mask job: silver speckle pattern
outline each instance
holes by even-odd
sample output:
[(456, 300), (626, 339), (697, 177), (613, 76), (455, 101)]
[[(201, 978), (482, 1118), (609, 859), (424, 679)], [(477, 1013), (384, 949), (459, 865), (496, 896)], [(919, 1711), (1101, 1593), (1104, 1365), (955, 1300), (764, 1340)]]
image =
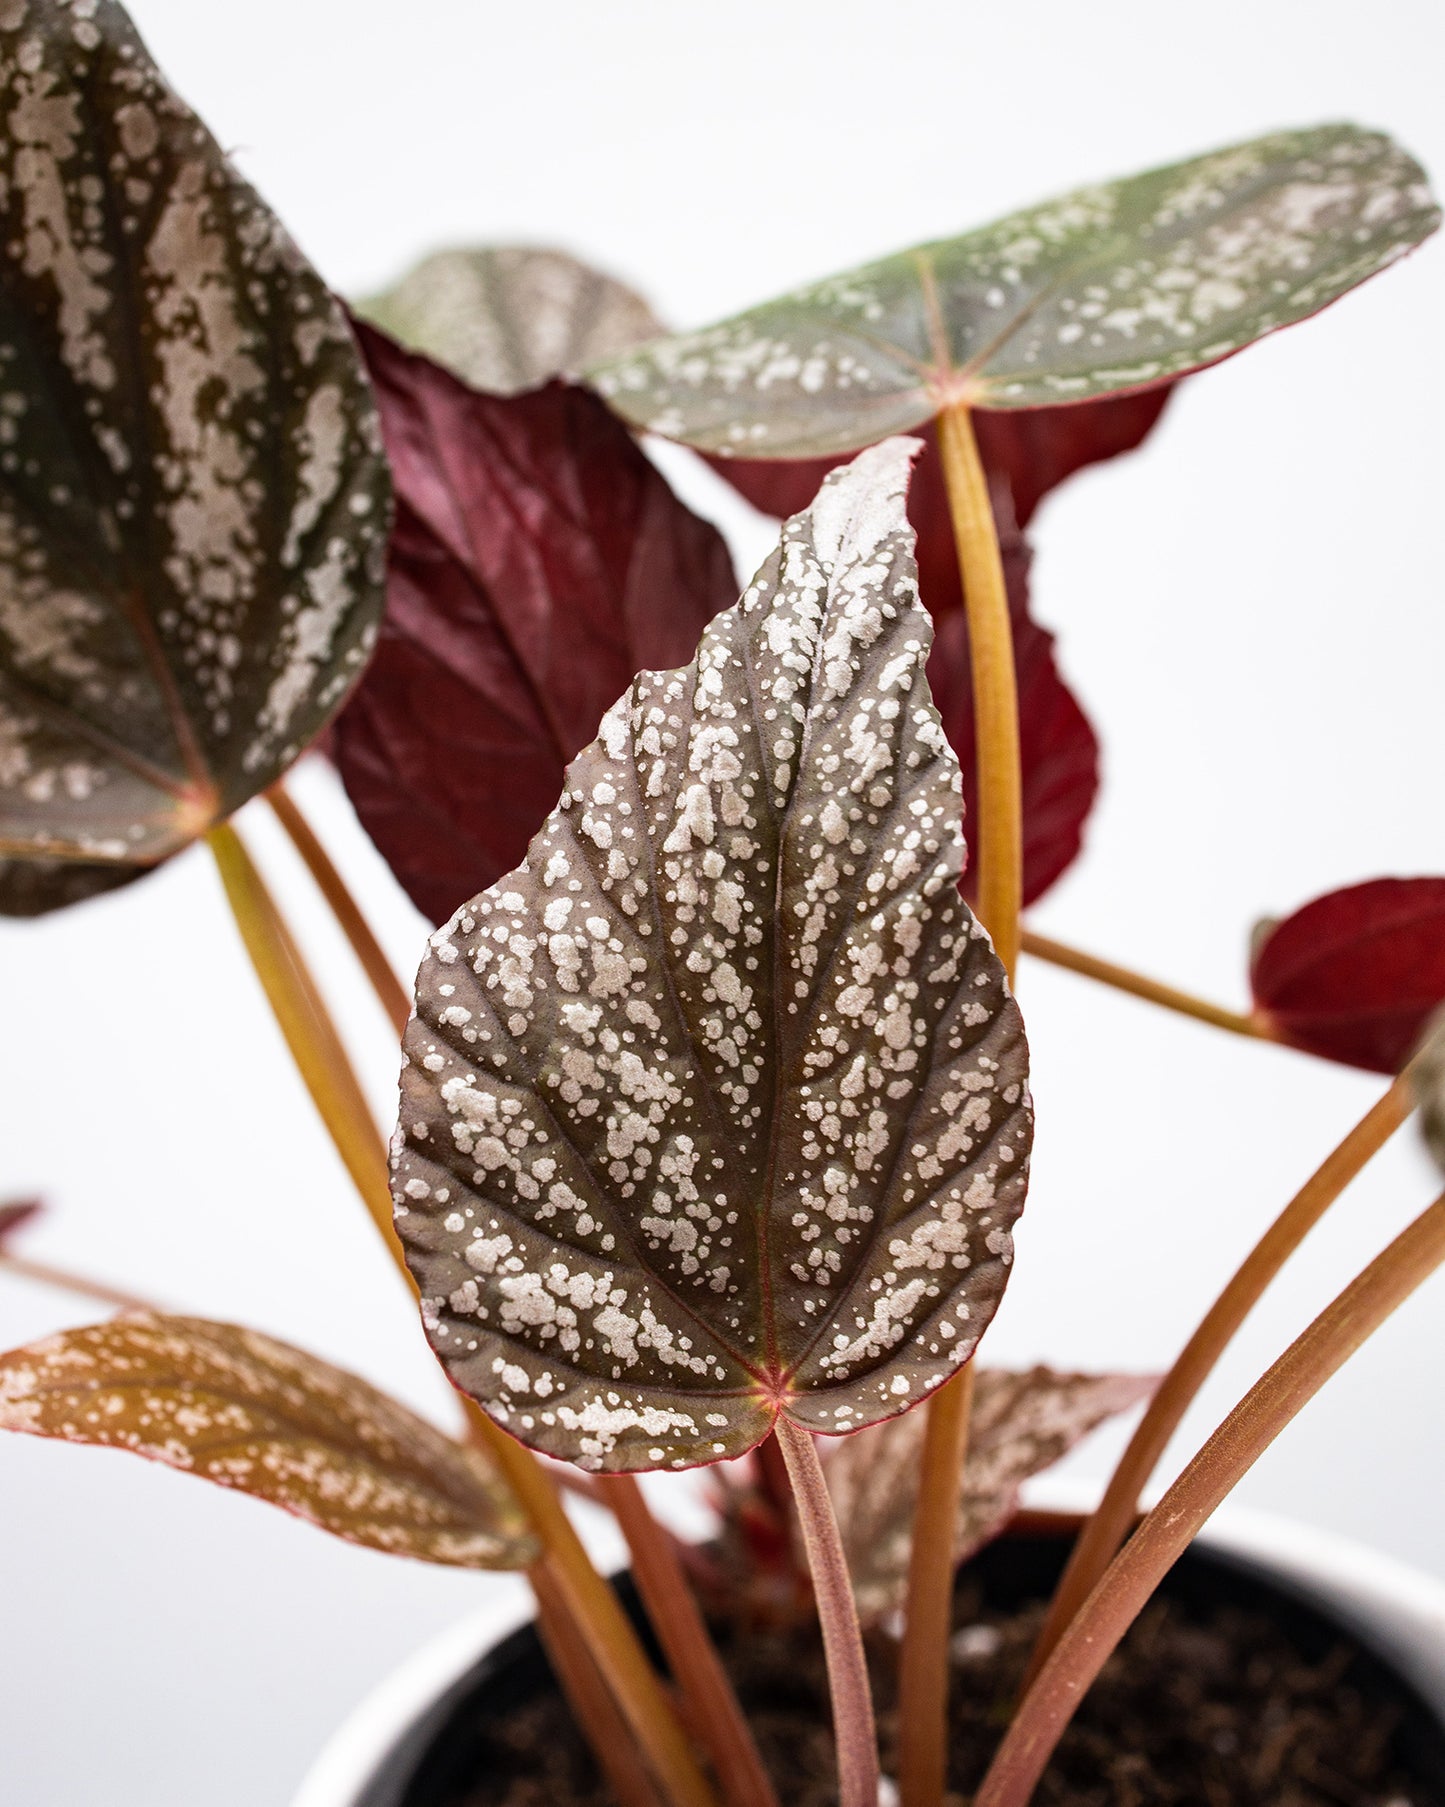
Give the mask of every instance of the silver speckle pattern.
[(362, 665), (380, 616), (390, 489), (370, 392), (342, 312), (271, 215), (155, 69), (122, 9), (106, 0), (9, 0), (0, 10), (0, 855), (147, 866), (164, 857), (274, 780), (334, 712)]
[(1010, 1228), (1023, 1204), (1031, 1130), (1022, 1024), (989, 941), (957, 893), (964, 858), (959, 773), (923, 677), (929, 641), (903, 505), (915, 442), (888, 441), (833, 475), (737, 604), (707, 627), (691, 667), (640, 675), (569, 770), (562, 798), (520, 868), (464, 907), (434, 938), (418, 978), (392, 1168), (397, 1217), (433, 1344), (456, 1382), (524, 1442), (596, 1470), (687, 1466), (737, 1454), (762, 1438), (779, 1412), (817, 1431), (840, 1432), (902, 1412), (966, 1360), (996, 1306), (1011, 1258)]
[(725, 456), (812, 457), (845, 452), (889, 432), (919, 426), (951, 400), (984, 409), (1038, 408), (1153, 385), (1225, 357), (1271, 331), (1305, 318), (1400, 257), (1436, 229), (1440, 217), (1421, 167), (1387, 137), (1344, 124), (1266, 137), (1139, 176), (1074, 192), (953, 239), (930, 243), (795, 292), (703, 331), (668, 338), (598, 367), (590, 380), (633, 423)]

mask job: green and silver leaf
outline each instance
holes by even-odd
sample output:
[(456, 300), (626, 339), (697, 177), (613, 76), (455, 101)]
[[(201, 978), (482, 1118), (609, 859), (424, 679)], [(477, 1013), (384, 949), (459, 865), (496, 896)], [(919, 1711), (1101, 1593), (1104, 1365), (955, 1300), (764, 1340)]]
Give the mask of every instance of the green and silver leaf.
[(537, 1553), (519, 1508), (481, 1455), (458, 1444), (361, 1379), (249, 1329), (187, 1317), (137, 1315), (65, 1332), (0, 1356), (0, 1428), (72, 1442), (121, 1448), (279, 1506), (347, 1540), (384, 1552), (451, 1566), (492, 1569), (522, 1567)]
[(1421, 242), (1440, 220), (1420, 165), (1385, 136), (1343, 124), (1278, 134), (1138, 176), (1077, 191), (959, 237), (930, 243), (789, 294), (703, 331), (671, 337), (593, 369), (589, 379), (633, 424), (721, 455), (805, 457), (842, 453), (925, 421), (951, 402), (986, 410), (1037, 408), (1153, 385), (1222, 359), (1265, 334), (1314, 313)]
[[(167, 857), (275, 779), (334, 714), (367, 655), (382, 603), (390, 488), (370, 391), (342, 312), (276, 221), (156, 70), (123, 10), (109, 0), (15, 0), (0, 11), (0, 856), (143, 868)], [(29, 903), (67, 900), (72, 874), (26, 886)]]
[(418, 978), (393, 1166), (397, 1220), (434, 1346), (457, 1384), (526, 1443), (594, 1470), (678, 1467), (736, 1455), (761, 1440), (780, 1413), (812, 1431), (841, 1432), (901, 1413), (966, 1361), (996, 1306), (1011, 1262), (1010, 1228), (1023, 1203), (1031, 1130), (1023, 1028), (990, 943), (957, 892), (964, 857), (959, 773), (923, 676), (929, 641), (904, 510), (911, 445), (893, 440), (832, 475), (736, 605), (707, 626), (691, 667), (640, 675), (569, 770), (563, 795), (520, 868), (467, 905), (435, 936)]
[(666, 331), (642, 297), (627, 286), (561, 251), (530, 246), (441, 250), (421, 261), (392, 288), (358, 305), (357, 312), (412, 349), (423, 352), (478, 389), (504, 394), (518, 393), (558, 376), (576, 376), (589, 365), (627, 350)]

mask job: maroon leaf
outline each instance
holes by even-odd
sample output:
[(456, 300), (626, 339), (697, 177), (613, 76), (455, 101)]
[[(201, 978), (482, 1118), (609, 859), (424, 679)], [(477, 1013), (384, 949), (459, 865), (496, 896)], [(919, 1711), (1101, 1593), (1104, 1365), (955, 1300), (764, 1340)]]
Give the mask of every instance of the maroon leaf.
[[(1137, 448), (1152, 430), (1173, 391), (1172, 382), (1149, 390), (1069, 405), (1008, 412), (976, 412), (974, 422), (981, 455), (988, 473), (1006, 481), (1018, 525), (1025, 528), (1043, 497), (1076, 471)], [(708, 460), (757, 509), (782, 517), (806, 508), (827, 472), (853, 455), (849, 452), (838, 457), (797, 460), (755, 460), (715, 457)], [(930, 426), (925, 430), (931, 446), (916, 473), (909, 514), (921, 538), (934, 523), (934, 510), (943, 503), (942, 526), (947, 527), (946, 504)], [(924, 599), (929, 602), (925, 570)]]
[[(1041, 495), (1075, 468), (1138, 443), (1163, 406), (1166, 391), (1021, 414), (978, 415), (979, 437), (992, 471), (994, 500), (1012, 612), (1019, 693), (1024, 799), (1024, 902), (1033, 903), (1076, 859), (1098, 786), (1098, 744), (1091, 725), (1057, 669), (1053, 637), (1029, 615), (1029, 549), (1011, 510), (1011, 497), (1031, 513)], [(921, 596), (936, 624), (928, 674), (935, 702), (962, 767), (966, 821), (973, 820), (977, 790), (968, 640), (958, 562), (935, 430), (930, 424), (909, 497), (909, 518), (916, 531)], [(844, 460), (752, 461), (712, 460), (754, 505), (778, 513), (806, 507), (828, 470)], [(1084, 429), (1069, 429), (1061, 416), (1082, 416)], [(964, 894), (974, 901), (971, 870), (965, 873)]]
[(729, 556), (718, 532), (684, 508), (617, 418), (590, 391), (561, 381), (508, 398), (475, 392), (426, 358), (406, 352), (373, 327), (357, 327), (377, 393), (397, 494), (386, 613), (373, 662), (335, 729), (336, 762), (362, 822), (417, 906), (438, 922), (517, 864), (560, 793), (565, 765), (595, 735), (604, 712), (640, 669), (678, 667), (690, 658), (704, 625), (738, 594)]
[(43, 1208), (42, 1200), (33, 1198), (0, 1201), (0, 1248), (10, 1235), (37, 1216)]
[(1445, 877), (1376, 879), (1321, 896), (1258, 935), (1251, 962), (1251, 984), (1256, 1006), (1282, 1040), (1316, 1055), (1375, 1071), (1396, 1073), (1409, 1057), (1433, 1012), (1445, 1001)]

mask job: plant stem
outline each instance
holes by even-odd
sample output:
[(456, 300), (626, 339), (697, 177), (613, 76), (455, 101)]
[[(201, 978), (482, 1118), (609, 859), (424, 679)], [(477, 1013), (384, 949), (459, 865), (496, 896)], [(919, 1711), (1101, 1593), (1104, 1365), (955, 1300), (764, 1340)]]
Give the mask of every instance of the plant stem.
[[(1019, 954), (1022, 899), (1022, 784), (1016, 674), (1009, 600), (988, 485), (967, 406), (955, 403), (939, 412), (937, 430), (963, 586), (969, 636), (978, 810), (974, 848), (979, 916), (1012, 982)], [(972, 1382), (967, 1369), (937, 1391), (928, 1405), (900, 1664), (900, 1712), (905, 1731), (904, 1807), (939, 1807), (945, 1770), (948, 1648), (956, 1524), (971, 1413)]]
[(1100, 1504), (1085, 1525), (1075, 1545), (1032, 1656), (1024, 1687), (1029, 1685), (1117, 1551), (1136, 1516), (1140, 1494), (1175, 1430), (1232, 1337), (1291, 1255), (1328, 1208), (1409, 1116), (1414, 1105), (1409, 1080), (1401, 1075), (1322, 1163), (1257, 1243), (1211, 1307), (1156, 1392), (1111, 1478)]
[[(952, 1623), (954, 1553), (957, 1537), (959, 1487), (921, 1489), (913, 1529), (907, 1593), (907, 1615), (899, 1668), (899, 1784), (902, 1807), (939, 1807), (946, 1783), (948, 1669), (947, 1652)], [(927, 1419), (920, 1475), (953, 1474), (961, 1482), (966, 1460), (975, 1373), (971, 1360), (954, 1382), (939, 1395)], [(939, 1551), (946, 1551), (945, 1586), (936, 1586)]]
[(278, 780), (264, 795), (334, 914), (398, 1036), (404, 1033), (410, 1013), (410, 1000), (370, 926), (332, 860), (284, 783)]
[(974, 1800), (974, 1807), (1024, 1807), (1077, 1705), (1153, 1591), (1213, 1511), (1280, 1432), (1356, 1350), (1445, 1259), (1445, 1198), (1443, 1194), (1349, 1284), (1236, 1406), (1125, 1545), (1069, 1627), (1023, 1701)]
[(1017, 963), (1022, 903), (1022, 787), (1016, 675), (1008, 594), (988, 485), (967, 406), (953, 403), (938, 414), (937, 430), (962, 578), (969, 639), (974, 714), (978, 817), (974, 854), (977, 877), (978, 914), (1011, 978)]
[(1184, 1015), (1245, 1037), (1277, 1040), (1264, 1018), (1229, 1010), (1143, 976), (1121, 966), (1073, 948), (1026, 929), (1020, 937), (1023, 952)]
[(831, 1498), (811, 1434), (780, 1416), (774, 1429), (786, 1463), (798, 1511), (821, 1624), (829, 1682), (838, 1763), (839, 1807), (878, 1807), (879, 1771), (875, 1720), (869, 1679), (852, 1587)]
[[(392, 1223), (390, 1191), (384, 1150), (343, 1045), (285, 923), (237, 833), (226, 823), (208, 833), (241, 934), (302, 1076), (390, 1254), (408, 1285), (416, 1289)], [(677, 1807), (713, 1807), (714, 1797), (637, 1639), (610, 1589), (595, 1571), (549, 1480), (532, 1454), (497, 1427), (475, 1403), (464, 1399), (471, 1435), (490, 1454), (530, 1518), (554, 1571), (563, 1604), (575, 1619), (670, 1802)]]
[(562, 1594), (547, 1563), (536, 1564), (530, 1575), (537, 1602), (539, 1631), (556, 1679), (620, 1807), (664, 1807), (630, 1732), (600, 1671), (569, 1617)]
[(337, 1150), (394, 1259), (406, 1270), (392, 1220), (392, 1204), (383, 1143), (352, 1065), (316, 985), (285, 922), (241, 838), (229, 823), (220, 823), (207, 834), (239, 930), (290, 1051)]
[(37, 1262), (0, 1250), (0, 1272), (8, 1271), (21, 1278), (96, 1301), (125, 1312), (158, 1313), (161, 1308), (137, 1296), (60, 1268)]
[(632, 1555), (632, 1575), (681, 1691), (684, 1708), (695, 1736), (710, 1757), (730, 1807), (778, 1807), (777, 1797), (735, 1693), (720, 1660), (670, 1538), (652, 1514), (637, 1479), (629, 1473), (598, 1477), (598, 1495), (613, 1511)]

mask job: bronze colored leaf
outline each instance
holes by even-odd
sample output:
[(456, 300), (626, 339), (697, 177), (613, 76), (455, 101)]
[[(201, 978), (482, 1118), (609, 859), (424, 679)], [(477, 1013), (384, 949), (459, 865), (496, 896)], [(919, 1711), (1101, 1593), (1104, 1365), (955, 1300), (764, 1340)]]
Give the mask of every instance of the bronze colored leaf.
[(334, 713), (362, 665), (380, 616), (389, 487), (370, 390), (342, 312), (275, 220), (152, 64), (124, 11), (111, 0), (13, 0), (0, 19), (0, 859), (64, 860), (92, 869), (79, 878), (52, 870), (0, 879), (0, 906), (29, 912), (105, 888), (97, 864), (131, 874), (168, 856), (272, 782)]
[[(959, 1563), (999, 1533), (1014, 1514), (1021, 1483), (1057, 1461), (1104, 1420), (1147, 1399), (1157, 1383), (1155, 1376), (1065, 1374), (1040, 1366), (1025, 1371), (985, 1370), (978, 1372), (954, 1555)], [(907, 1576), (919, 1470), (926, 1420), (915, 1412), (833, 1444), (825, 1468), (848, 1559), (860, 1616), (875, 1621), (902, 1604)]]
[(574, 376), (593, 363), (616, 355), (666, 331), (644, 300), (629, 287), (558, 249), (507, 246), (440, 251), (423, 259), (389, 290), (358, 305), (356, 312), (413, 350), (423, 352), (476, 388), (504, 395), (519, 393), (558, 376)]
[(1232, 146), (1180, 164), (1066, 194), (956, 238), (926, 244), (796, 291), (704, 330), (663, 339), (595, 368), (591, 379), (626, 418), (666, 436), (724, 456), (802, 458), (848, 451), (892, 432), (920, 426), (952, 401), (982, 410), (1032, 409), (1151, 387), (1222, 359), (1264, 335), (1313, 314), (1417, 245), (1438, 227), (1439, 215), (1420, 165), (1384, 135), (1334, 123)]
[(0, 1428), (69, 1441), (124, 1449), (270, 1502), (352, 1543), (450, 1566), (493, 1569), (523, 1566), (536, 1553), (518, 1509), (483, 1460), (355, 1376), (251, 1330), (189, 1317), (136, 1315), (64, 1333), (0, 1356)]
[(902, 1412), (966, 1361), (999, 1300), (1011, 1258), (1010, 1226), (1022, 1207), (1031, 1134), (1023, 1028), (988, 940), (957, 892), (964, 855), (957, 766), (926, 690), (929, 622), (920, 607), (904, 505), (911, 445), (888, 441), (833, 475), (737, 604), (707, 626), (691, 667), (640, 675), (569, 770), (561, 800), (518, 869), (461, 909), (433, 941), (419, 976), (392, 1172), (399, 1224), (434, 1345), (455, 1381), (522, 1441), (597, 1470), (683, 1466), (741, 1453), (783, 1414), (806, 1428), (837, 1433)]

